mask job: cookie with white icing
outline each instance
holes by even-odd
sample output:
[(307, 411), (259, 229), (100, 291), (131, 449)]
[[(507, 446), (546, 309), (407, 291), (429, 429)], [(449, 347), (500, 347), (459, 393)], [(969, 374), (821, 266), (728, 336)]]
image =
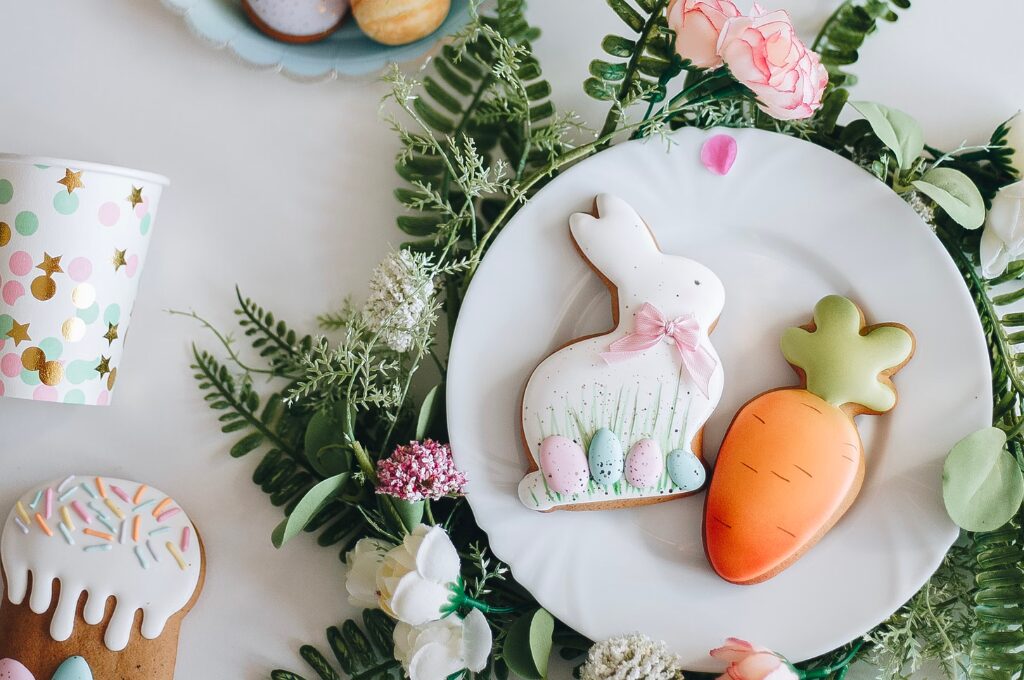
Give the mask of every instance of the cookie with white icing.
[(115, 478), (70, 476), (32, 489), (18, 500), (7, 519), (0, 542), (0, 554), (6, 597), (0, 608), (0, 659), (15, 659), (38, 678), (49, 678), (72, 656), (82, 656), (97, 678), (172, 680), (180, 625), (200, 594), (205, 576), (204, 550), (198, 531), (186, 513), (171, 497), (147, 485)]
[(541, 362), (528, 381), (522, 403), (522, 431), (530, 470), (519, 485), (519, 497), (525, 506), (535, 510), (585, 510), (656, 503), (694, 493), (703, 487), (707, 474), (700, 446), (703, 427), (720, 400), (724, 381), (722, 366), (709, 335), (724, 307), (724, 285), (711, 270), (690, 258), (662, 253), (647, 225), (628, 202), (604, 193), (596, 198), (594, 213), (575, 213), (570, 219), (570, 233), (577, 250), (610, 289), (614, 328), (604, 334), (576, 339)]

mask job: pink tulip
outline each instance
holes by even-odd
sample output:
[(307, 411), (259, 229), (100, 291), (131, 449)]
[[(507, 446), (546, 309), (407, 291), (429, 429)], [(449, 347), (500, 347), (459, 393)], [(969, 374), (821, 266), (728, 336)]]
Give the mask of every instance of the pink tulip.
[(728, 638), (723, 646), (710, 651), (711, 656), (729, 664), (724, 674), (718, 680), (799, 680), (799, 676), (790, 664), (783, 658), (766, 648), (755, 646), (746, 641), (735, 638)]
[(681, 57), (688, 59), (699, 68), (712, 69), (720, 67), (723, 61), (717, 50), (720, 33), (727, 20), (740, 15), (738, 8), (731, 0), (671, 0), (667, 10), (668, 26), (676, 32), (676, 50)]
[(807, 48), (797, 35), (788, 13), (780, 10), (768, 13), (755, 3), (751, 16), (729, 18), (722, 27), (717, 46), (717, 52), (737, 80), (748, 87), (757, 95), (759, 108), (778, 120), (794, 120), (810, 117), (821, 105), (821, 99), (828, 80), (828, 75), (817, 54)]

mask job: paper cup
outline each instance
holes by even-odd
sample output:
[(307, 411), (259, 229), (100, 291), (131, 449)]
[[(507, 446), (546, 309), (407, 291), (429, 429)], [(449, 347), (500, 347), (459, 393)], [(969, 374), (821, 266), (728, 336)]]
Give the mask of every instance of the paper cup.
[(108, 405), (117, 380), (128, 327), (162, 188), (169, 182), (159, 175), (91, 163), (0, 153), (0, 396), (78, 404)]

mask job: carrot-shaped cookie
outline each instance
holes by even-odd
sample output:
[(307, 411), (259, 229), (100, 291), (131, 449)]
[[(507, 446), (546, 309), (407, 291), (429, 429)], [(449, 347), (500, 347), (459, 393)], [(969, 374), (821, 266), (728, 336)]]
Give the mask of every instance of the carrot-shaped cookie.
[(713, 569), (725, 580), (739, 584), (755, 584), (776, 575), (799, 558), (833, 526), (853, 502), (861, 486), (865, 468), (863, 446), (853, 418), (859, 414), (881, 415), (895, 407), (898, 398), (890, 377), (908, 362), (914, 351), (914, 336), (902, 325), (891, 323), (866, 326), (861, 310), (847, 298), (833, 295), (823, 298), (814, 308), (814, 320), (809, 326), (786, 329), (781, 341), (782, 353), (801, 378), (801, 386), (771, 390), (751, 400), (736, 415), (723, 440), (706, 500), (703, 532), (706, 553)]

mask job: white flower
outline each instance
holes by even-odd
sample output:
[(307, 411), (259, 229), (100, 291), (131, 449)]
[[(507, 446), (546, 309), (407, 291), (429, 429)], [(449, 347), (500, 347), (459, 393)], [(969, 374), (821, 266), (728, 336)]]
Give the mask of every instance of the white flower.
[(1009, 129), (1006, 144), (1013, 152), (1010, 158), (1010, 163), (1020, 177), (1024, 177), (1024, 111), (1017, 113), (1007, 124)]
[(348, 572), (346, 578), (346, 588), (349, 594), (348, 599), (352, 605), (361, 609), (377, 608), (380, 604), (376, 588), (376, 576), (378, 569), (384, 558), (386, 553), (394, 547), (392, 543), (374, 538), (363, 538), (356, 543), (352, 550), (347, 553), (345, 561), (348, 566)]
[(383, 343), (396, 352), (405, 352), (411, 348), (417, 335), (429, 333), (435, 319), (434, 307), (432, 303), (435, 287), (430, 268), (430, 259), (428, 255), (401, 250), (392, 253), (375, 268), (369, 283), (370, 292), (364, 310), (365, 316), (371, 328), (379, 333)]
[(421, 626), (411, 626), (403, 622), (398, 623), (394, 631), (395, 656), (402, 664), (411, 680), (443, 680), (464, 669), (474, 672), (482, 671), (487, 663), (492, 645), (492, 633), (484, 615), (474, 608), (463, 620), (454, 614), (437, 621), (433, 621)]
[(663, 642), (655, 642), (649, 638), (638, 633), (613, 638), (597, 643), (591, 648), (586, 663), (581, 667), (580, 680), (682, 680), (683, 674), (680, 658), (669, 653)]
[(450, 604), (454, 593), (452, 587), (460, 579), (460, 561), (458, 553), (444, 529), (439, 526), (429, 527), (420, 523), (404, 540), (402, 544), (387, 552), (377, 572), (376, 583), (380, 607), (391, 616), (410, 625), (416, 626), (439, 619)]
[(1004, 187), (996, 194), (988, 213), (980, 244), (980, 255), (983, 275), (989, 278), (997, 276), (1004, 271), (1010, 261), (1024, 254), (1024, 180)]

